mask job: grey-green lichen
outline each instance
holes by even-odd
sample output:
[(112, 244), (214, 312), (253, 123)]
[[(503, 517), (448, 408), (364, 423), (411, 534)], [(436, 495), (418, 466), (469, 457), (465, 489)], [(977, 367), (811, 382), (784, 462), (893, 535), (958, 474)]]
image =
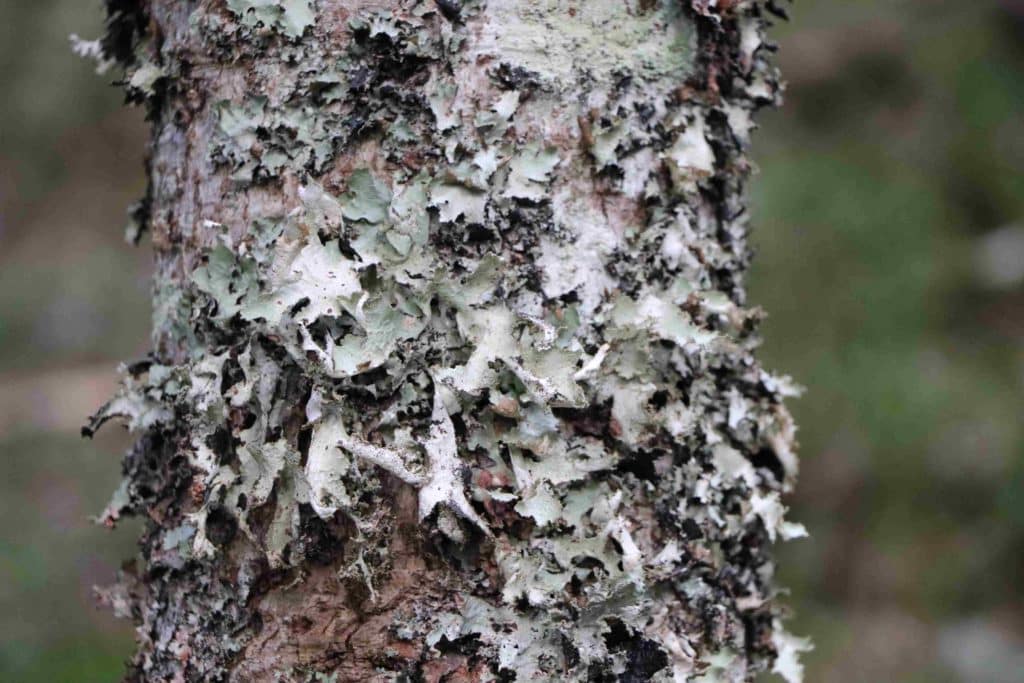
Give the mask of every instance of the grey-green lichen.
[(315, 15), (312, 0), (226, 0), (227, 7), (246, 28), (260, 30), (273, 30), (293, 39), (301, 37), (305, 30), (313, 24)]
[[(782, 401), (797, 391), (787, 379), (765, 372), (752, 356), (759, 311), (745, 308), (742, 275), (749, 259), (742, 194), (751, 113), (777, 98), (778, 84), (762, 47), (771, 2), (644, 1), (613, 3), (550, 1), (352, 3), (338, 25), (340, 3), (293, 0), (228, 0), (225, 13), (196, 9), (178, 40), (208, 60), (249, 65), (245, 89), (188, 71), (185, 57), (166, 52), (128, 63), (128, 90), (180, 115), (160, 118), (151, 202), (165, 280), (158, 283), (155, 358), (127, 368), (124, 387), (86, 429), (118, 417), (144, 437), (125, 461), (125, 481), (102, 518), (110, 524), (125, 513), (149, 514), (144, 585), (135, 601), (144, 641), (134, 670), (139, 677), (245, 678), (246, 645), (266, 636), (257, 603), (268, 590), (297, 585), (321, 561), (374, 605), (394, 575), (389, 548), (401, 530), (387, 496), (397, 483), (414, 489), (423, 549), (444, 564), (443, 593), (396, 607), (386, 631), (393, 647), (373, 663), (382, 680), (413, 680), (443, 658), (460, 657), (468, 680), (743, 681), (771, 669), (791, 683), (801, 678), (797, 654), (808, 646), (782, 629), (768, 553), (770, 542), (804, 535), (803, 527), (785, 520), (781, 498), (795, 479), (794, 427)], [(223, 186), (210, 203), (179, 184), (160, 159), (179, 160), (174, 133), (191, 125), (205, 137), (190, 159)], [(233, 571), (239, 590), (230, 595), (214, 587)], [(196, 106), (195, 86), (217, 90)]]

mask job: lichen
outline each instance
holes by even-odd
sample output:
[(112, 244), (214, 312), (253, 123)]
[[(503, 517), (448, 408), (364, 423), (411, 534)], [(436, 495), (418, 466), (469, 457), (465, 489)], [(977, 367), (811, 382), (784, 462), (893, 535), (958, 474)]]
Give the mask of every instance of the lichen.
[(266, 28), (275, 30), (292, 39), (300, 38), (306, 29), (313, 25), (315, 14), (312, 0), (227, 0), (227, 8), (237, 16), (243, 26), (252, 29)]
[[(316, 566), (329, 565), (350, 603), (335, 608), (363, 613), (397, 582), (395, 552), (429, 555), (441, 567), (435, 593), (408, 591), (381, 615), (392, 653), (319, 654), (323, 675), (361, 665), (400, 680), (453, 656), (478, 680), (569, 680), (740, 681), (769, 669), (797, 681), (803, 642), (784, 633), (772, 581), (770, 542), (801, 536), (803, 527), (785, 520), (782, 498), (796, 478), (792, 422), (783, 404), (792, 384), (761, 369), (755, 358), (757, 311), (745, 308), (742, 278), (749, 259), (742, 205), (750, 115), (777, 98), (778, 82), (762, 48), (772, 2), (404, 2), (338, 10), (328, 3), (229, 0), (226, 14), (196, 8), (180, 46), (162, 48), (159, 71), (137, 66), (128, 86), (147, 93), (163, 78), (167, 108), (190, 116), (161, 116), (155, 154), (180, 162), (174, 136), (185, 127), (204, 138), (178, 170), (154, 163), (153, 211), (159, 264), (157, 354), (127, 370), (122, 392), (94, 417), (87, 431), (121, 417), (143, 438), (126, 460), (125, 483), (102, 518), (111, 524), (128, 512), (151, 516), (138, 610), (146, 638), (134, 667), (145, 676), (202, 679), (251, 674), (263, 655), (245, 648), (272, 636), (261, 625), (283, 591), (309, 589)], [(180, 68), (175, 49), (243, 68), (245, 95), (233, 76)], [(403, 530), (398, 488), (415, 492), (416, 531)], [(234, 571), (245, 590), (229, 596), (209, 587)], [(214, 188), (212, 200), (178, 182), (175, 171)], [(191, 655), (178, 655), (161, 633), (184, 639)], [(211, 90), (205, 104), (193, 104), (196, 87)], [(201, 586), (209, 594), (170, 604)], [(296, 664), (278, 653), (279, 674)]]

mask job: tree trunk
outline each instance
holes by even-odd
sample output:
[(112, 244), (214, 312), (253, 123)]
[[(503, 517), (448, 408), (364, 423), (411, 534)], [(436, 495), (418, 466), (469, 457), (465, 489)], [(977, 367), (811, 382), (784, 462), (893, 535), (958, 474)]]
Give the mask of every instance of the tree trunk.
[(148, 519), (138, 560), (102, 597), (136, 621), (138, 647), (127, 680), (540, 681), (743, 681), (771, 668), (795, 682), (803, 643), (781, 629), (769, 555), (770, 542), (803, 533), (784, 520), (780, 498), (795, 478), (794, 428), (782, 402), (791, 384), (762, 370), (752, 355), (759, 311), (744, 307), (743, 275), (750, 258), (743, 195), (752, 112), (777, 100), (779, 87), (762, 35), (777, 7), (769, 0), (469, 0), (108, 0), (108, 34), (82, 50), (123, 67), (129, 99), (146, 104), (153, 125), (147, 197), (133, 209), (133, 238), (149, 230), (156, 256), (153, 356), (127, 368), (123, 388), (84, 431), (118, 417), (141, 436), (124, 461), (124, 480), (102, 521), (133, 513)]

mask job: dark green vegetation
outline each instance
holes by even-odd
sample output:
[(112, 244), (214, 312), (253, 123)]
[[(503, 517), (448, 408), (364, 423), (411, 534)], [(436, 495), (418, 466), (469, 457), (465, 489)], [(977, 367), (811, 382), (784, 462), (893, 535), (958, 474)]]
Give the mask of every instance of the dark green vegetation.
[[(763, 362), (797, 377), (810, 393), (791, 405), (801, 429), (803, 472), (790, 516), (807, 524), (814, 538), (778, 549), (783, 580), (794, 588), (795, 633), (814, 633), (818, 649), (808, 656), (808, 681), (1011, 681), (1016, 673), (1003, 641), (1021, 643), (1020, 601), (1013, 581), (1024, 556), (1024, 455), (1019, 422), (1024, 331), (1021, 288), (990, 291), (975, 274), (972, 256), (977, 240), (993, 229), (1024, 219), (1024, 131), (1020, 131), (1024, 88), (1021, 26), (994, 2), (798, 0), (792, 24), (777, 33), (781, 65), (791, 84), (786, 108), (762, 117), (753, 155), (764, 172), (754, 184), (756, 261), (750, 297), (769, 311)], [(84, 518), (100, 511), (118, 477), (119, 442), (78, 443), (77, 422), (109, 395), (115, 361), (137, 355), (147, 346), (149, 291), (141, 269), (149, 254), (122, 246), (124, 207), (141, 193), (142, 129), (137, 111), (120, 110), (120, 95), (67, 50), (66, 34), (98, 35), (98, 7), (76, 0), (5, 3), (0, 12), (3, 99), (0, 115), (0, 397), (33, 417), (18, 425), (0, 422), (2, 476), (0, 680), (112, 681), (130, 650), (130, 633), (90, 605), (88, 586), (106, 580), (131, 549), (134, 528), (107, 535)], [(64, 371), (74, 383), (56, 397), (80, 397), (68, 407), (35, 408), (28, 389)], [(958, 674), (948, 659), (968, 662), (953, 644), (977, 637), (997, 653)], [(96, 389), (77, 378), (83, 368), (105, 383)]]

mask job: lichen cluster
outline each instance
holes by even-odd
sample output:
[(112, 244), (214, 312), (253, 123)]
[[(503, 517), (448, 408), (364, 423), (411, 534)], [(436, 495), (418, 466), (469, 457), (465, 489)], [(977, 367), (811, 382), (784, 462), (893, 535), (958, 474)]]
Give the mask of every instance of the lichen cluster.
[[(381, 657), (368, 655), (380, 680), (422, 680), (432, 663), (457, 659), (465, 680), (741, 681), (769, 668), (796, 682), (801, 642), (781, 629), (768, 549), (771, 541), (803, 535), (803, 527), (784, 521), (781, 497), (796, 477), (792, 422), (781, 401), (796, 389), (760, 367), (752, 355), (759, 312), (744, 307), (742, 275), (749, 258), (742, 193), (751, 113), (777, 99), (778, 85), (762, 39), (772, 2), (449, 2), (339, 3), (298, 0), (228, 0), (224, 7), (148, 8), (164, 42), (137, 28), (140, 9), (113, 8), (110, 31), (129, 34), (133, 53), (104, 53), (125, 63), (128, 94), (149, 104), (155, 122), (153, 184), (140, 221), (153, 230), (159, 266), (154, 357), (128, 368), (122, 392), (93, 418), (87, 432), (116, 417), (143, 436), (125, 461), (125, 480), (103, 518), (142, 513), (150, 518), (138, 584), (107, 593), (141, 622), (136, 677), (231, 678), (266, 616), (262, 594), (301, 589), (308, 567), (325, 563), (350, 586), (338, 599), (378, 605), (381, 588), (395, 582), (396, 486), (416, 490), (417, 548), (444, 571), (439, 593), (393, 607)], [(183, 155), (214, 197), (190, 194), (172, 163)], [(219, 80), (198, 58), (243, 73)], [(326, 655), (307, 672), (333, 673)], [(188, 133), (187, 152), (172, 146)]]

